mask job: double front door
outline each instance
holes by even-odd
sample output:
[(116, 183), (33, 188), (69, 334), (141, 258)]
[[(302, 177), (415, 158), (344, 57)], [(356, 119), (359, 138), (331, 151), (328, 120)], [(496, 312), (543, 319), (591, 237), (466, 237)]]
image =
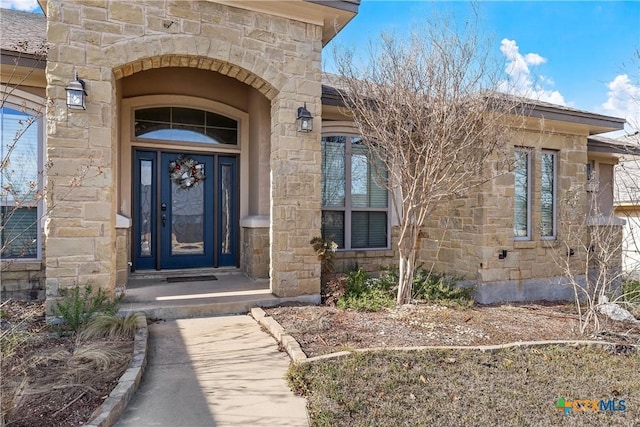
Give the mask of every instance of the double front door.
[(133, 234), (134, 264), (135, 269), (172, 269), (231, 266), (238, 265), (238, 197), (237, 158), (232, 156), (140, 150), (134, 152), (134, 230)]

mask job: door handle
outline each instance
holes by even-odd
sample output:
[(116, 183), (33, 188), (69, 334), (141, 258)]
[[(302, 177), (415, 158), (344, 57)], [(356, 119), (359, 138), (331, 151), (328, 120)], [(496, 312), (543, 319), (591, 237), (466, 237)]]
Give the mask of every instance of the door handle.
[(164, 214), (161, 215), (162, 226), (164, 227), (166, 224), (166, 215)]

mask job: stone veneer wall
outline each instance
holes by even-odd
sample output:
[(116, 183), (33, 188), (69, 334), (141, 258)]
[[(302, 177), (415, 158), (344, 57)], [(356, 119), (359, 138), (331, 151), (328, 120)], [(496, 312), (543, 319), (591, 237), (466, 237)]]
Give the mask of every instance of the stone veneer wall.
[[(586, 198), (586, 168), (587, 158), (586, 135), (524, 131), (518, 134), (508, 155), (512, 155), (515, 145), (532, 149), (532, 238), (528, 241), (515, 241), (513, 237), (514, 187), (512, 174), (506, 171), (464, 199), (454, 201), (434, 213), (424, 229), (425, 236), (419, 258), (423, 260), (435, 260), (435, 270), (448, 272), (462, 278), (483, 283), (510, 283), (516, 286), (534, 283), (539, 279), (546, 282), (551, 278), (562, 276), (563, 272), (555, 260), (560, 253), (566, 252), (565, 241), (567, 234), (561, 223), (564, 207), (563, 202), (573, 191), (577, 197), (579, 213), (585, 219), (589, 211)], [(542, 149), (556, 150), (558, 154), (557, 197), (557, 240), (542, 240), (537, 226), (540, 222), (540, 157)], [(577, 252), (572, 261), (575, 271), (583, 271), (586, 254)], [(506, 258), (498, 259), (501, 250), (507, 250)]]
[(31, 300), (43, 300), (45, 297), (45, 285), (43, 265), (42, 261), (3, 261), (1, 268), (1, 290), (0, 295), (2, 302), (8, 299)]
[[(417, 262), (426, 268), (462, 279), (462, 285), (477, 285), (476, 299), (482, 303), (543, 299), (554, 300), (573, 300), (573, 289), (565, 277), (561, 257), (566, 257), (567, 247), (574, 248), (575, 254), (569, 258), (575, 281), (583, 283), (587, 255), (581, 242), (588, 238), (589, 205), (586, 188), (587, 136), (568, 132), (542, 132), (531, 130), (518, 132), (507, 154), (511, 157), (516, 146), (532, 149), (532, 175), (531, 207), (532, 235), (529, 241), (515, 241), (513, 237), (514, 188), (513, 175), (507, 170), (467, 196), (442, 205), (430, 215), (423, 228)], [(557, 236), (555, 240), (542, 240), (537, 226), (540, 222), (540, 198), (541, 150), (553, 150), (557, 152), (556, 206)], [(336, 271), (344, 271), (358, 267), (374, 273), (385, 267), (398, 265), (395, 238), (390, 250), (338, 251), (335, 258)], [(621, 242), (621, 225), (608, 217), (601, 219), (611, 234), (615, 252), (611, 259), (611, 268), (614, 274), (621, 264), (620, 246), (614, 242)], [(566, 220), (568, 214), (580, 219), (581, 225), (569, 235)], [(498, 170), (498, 158), (492, 158), (486, 169)], [(576, 200), (570, 212), (566, 201), (571, 198)], [(499, 255), (504, 249), (508, 255), (501, 260)]]
[(130, 270), (129, 263), (131, 259), (130, 253), (131, 251), (131, 228), (116, 228), (116, 289), (124, 290), (126, 287)]
[(241, 271), (245, 273), (250, 277), (254, 278), (263, 279), (269, 277), (269, 228), (255, 228), (241, 227), (242, 238), (241, 263)]
[[(129, 2), (104, 0), (79, 0), (72, 2), (49, 0), (47, 4), (47, 37), (50, 44), (47, 65), (47, 97), (51, 100), (47, 110), (47, 160), (51, 161), (49, 202), (53, 209), (46, 224), (47, 246), (46, 277), (48, 306), (52, 308), (59, 289), (88, 283), (113, 293), (118, 280), (116, 217), (119, 202), (116, 198), (119, 167), (130, 168), (116, 163), (119, 141), (117, 80), (141, 70), (163, 67), (194, 67), (224, 74), (254, 87), (271, 102), (271, 181), (270, 274), (272, 291), (279, 296), (318, 294), (320, 290), (320, 265), (308, 242), (320, 229), (320, 133), (298, 134), (295, 119), (297, 108), (305, 103), (319, 126), (321, 107), (321, 45), (322, 27), (271, 15), (248, 11), (207, 1), (166, 2), (162, 1)], [(68, 110), (65, 101), (65, 88), (76, 72), (85, 81), (88, 94), (87, 111)], [(72, 188), (78, 169), (87, 171), (81, 185)]]
[(360, 250), (342, 250), (336, 251), (334, 261), (334, 268), (336, 272), (344, 272), (361, 268), (374, 275), (384, 269), (389, 268), (397, 268), (399, 263), (398, 258), (397, 244), (398, 228), (392, 227), (391, 245), (389, 249), (379, 250), (372, 249)]

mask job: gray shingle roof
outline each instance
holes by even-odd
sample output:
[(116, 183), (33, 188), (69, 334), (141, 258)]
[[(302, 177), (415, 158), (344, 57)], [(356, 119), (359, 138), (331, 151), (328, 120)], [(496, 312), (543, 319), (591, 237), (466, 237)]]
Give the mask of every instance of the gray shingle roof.
[[(626, 119), (596, 113), (533, 99), (521, 98), (522, 106), (526, 114), (532, 117), (576, 123), (589, 126), (591, 135), (615, 130), (622, 130)], [(328, 73), (323, 73), (322, 78), (322, 100), (324, 105), (342, 106), (343, 102), (341, 94), (342, 84), (340, 80), (340, 76)], [(495, 92), (489, 95), (493, 97), (513, 97), (513, 95)]]
[(0, 48), (4, 51), (32, 54), (38, 53), (46, 41), (46, 17), (41, 14), (27, 12), (8, 9), (0, 9)]

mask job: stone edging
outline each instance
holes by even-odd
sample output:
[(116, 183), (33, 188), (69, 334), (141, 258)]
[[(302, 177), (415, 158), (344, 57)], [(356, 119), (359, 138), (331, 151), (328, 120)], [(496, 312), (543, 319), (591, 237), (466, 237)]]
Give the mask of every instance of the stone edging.
[[(299, 344), (293, 337), (286, 333), (284, 329), (276, 320), (269, 316), (260, 308), (253, 308), (250, 313), (258, 323), (267, 329), (285, 349), (294, 363), (305, 363), (345, 356), (355, 353), (374, 351), (407, 351), (430, 350), (473, 350), (483, 352), (489, 351), (489, 352), (507, 348), (520, 347), (527, 347), (551, 345), (580, 346), (585, 345), (618, 345), (615, 343), (604, 341), (582, 340), (556, 340), (513, 342), (504, 344), (473, 346), (424, 346), (402, 347), (377, 347), (349, 350), (317, 356), (309, 358), (302, 350)], [(640, 346), (629, 344), (624, 344), (639, 350)]]
[(263, 309), (259, 307), (255, 307), (250, 310), (250, 315), (274, 337), (283, 347), (291, 359), (295, 363), (300, 363), (306, 361), (307, 357), (296, 340), (290, 335), (286, 333), (284, 329), (274, 318), (267, 316)]
[(128, 368), (120, 378), (116, 386), (103, 403), (94, 413), (94, 417), (86, 424), (82, 427), (109, 427), (113, 425), (122, 414), (135, 393), (141, 381), (142, 375), (147, 363), (147, 351), (148, 331), (146, 319), (144, 313), (137, 313), (138, 317), (137, 322), (137, 329), (135, 334), (134, 343), (133, 355)]

